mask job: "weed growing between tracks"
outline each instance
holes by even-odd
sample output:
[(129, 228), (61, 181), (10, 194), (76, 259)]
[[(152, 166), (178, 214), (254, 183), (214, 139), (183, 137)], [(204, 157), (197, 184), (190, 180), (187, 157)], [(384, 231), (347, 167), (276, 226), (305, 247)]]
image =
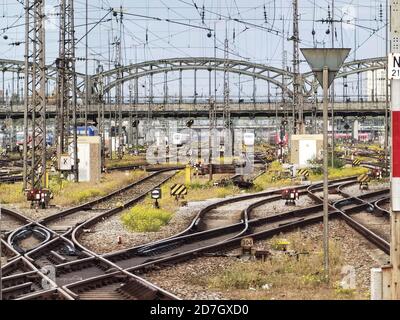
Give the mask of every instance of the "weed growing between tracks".
[[(273, 161), (270, 166), (266, 172), (258, 177), (254, 182), (256, 191), (261, 191), (271, 187), (281, 188), (281, 187), (297, 185), (300, 184), (297, 180), (291, 179), (289, 175), (285, 175), (282, 166), (278, 161)], [(337, 179), (360, 175), (369, 171), (369, 169), (362, 167), (358, 167), (344, 166), (340, 168), (328, 168), (329, 174), (329, 179)], [(311, 169), (309, 179), (312, 182), (318, 181), (322, 181), (323, 178), (322, 173), (313, 173)], [(276, 178), (280, 176), (282, 178)]]
[[(345, 166), (341, 168), (328, 168), (328, 173), (329, 171), (328, 178), (331, 179), (339, 179), (348, 177), (353, 176), (357, 176), (368, 172), (370, 170), (364, 167), (357, 167)], [(317, 181), (322, 180), (323, 176), (321, 175), (311, 175), (310, 178), (311, 181)]]
[[(96, 197), (104, 196), (113, 191), (146, 176), (145, 172), (141, 170), (134, 170), (136, 171), (122, 172), (112, 172), (107, 174), (103, 174), (100, 183), (94, 184), (95, 183), (85, 182), (75, 183), (70, 181), (62, 180), (57, 176), (50, 176), (49, 186), (51, 191), (53, 192), (54, 198), (50, 203), (53, 204), (63, 206), (75, 205)], [(13, 184), (0, 184), (0, 203), (5, 204), (19, 204), (28, 207), (29, 205), (23, 192), (22, 191), (22, 182), (18, 182)]]
[[(208, 176), (196, 177), (192, 177), (192, 182), (187, 185), (187, 195), (177, 201), (174, 196), (170, 196), (170, 188), (175, 184), (185, 184), (185, 172), (182, 170), (176, 174), (173, 178), (161, 186), (162, 193), (162, 197), (158, 202), (161, 209), (154, 209), (154, 200), (148, 195), (142, 203), (131, 210), (126, 212), (121, 216), (121, 220), (124, 226), (130, 231), (139, 232), (158, 231), (162, 226), (167, 224), (178, 209), (187, 202), (192, 201), (198, 201), (216, 198), (223, 198), (232, 195), (238, 194), (242, 191), (232, 184), (225, 186), (214, 186), (213, 183), (208, 181)], [(216, 174), (213, 179), (217, 180), (226, 175), (220, 175)]]
[(159, 231), (160, 227), (168, 223), (172, 216), (172, 213), (162, 209), (150, 208), (145, 205), (137, 205), (127, 212), (122, 215), (121, 219), (124, 225), (130, 230), (137, 232), (152, 232)]
[(6, 183), (0, 184), (0, 204), (20, 203), (25, 201), (25, 197), (22, 191), (23, 187), (21, 182), (15, 182), (17, 183), (9, 184)]
[(87, 201), (95, 197), (99, 197), (107, 195), (107, 194), (142, 178), (146, 176), (145, 172), (141, 170), (133, 170), (135, 171), (117, 172), (113, 172), (102, 175), (101, 182), (96, 184), (89, 182), (84, 182), (76, 183), (63, 180), (62, 185), (59, 179), (54, 179), (50, 180), (50, 189), (53, 191), (54, 197), (52, 204), (63, 206), (74, 205)]
[(266, 261), (239, 261), (218, 274), (203, 278), (210, 289), (234, 293), (235, 298), (246, 299), (274, 299), (278, 298), (293, 299), (356, 299), (356, 291), (352, 289), (343, 289), (339, 284), (341, 277), (341, 269), (344, 264), (339, 242), (335, 240), (330, 241), (330, 256), (331, 280), (330, 284), (325, 282), (323, 268), (323, 258), (322, 243), (302, 236), (300, 231), (286, 235), (289, 242), (288, 251), (284, 252), (271, 249), (279, 237), (274, 237), (266, 241), (266, 245), (272, 254)]
[(118, 159), (116, 155), (112, 155), (116, 157), (112, 159), (107, 158), (105, 163), (107, 168), (114, 168), (124, 166), (133, 165), (137, 164), (140, 165), (146, 163), (145, 155), (134, 155), (126, 154), (121, 158), (123, 159)]

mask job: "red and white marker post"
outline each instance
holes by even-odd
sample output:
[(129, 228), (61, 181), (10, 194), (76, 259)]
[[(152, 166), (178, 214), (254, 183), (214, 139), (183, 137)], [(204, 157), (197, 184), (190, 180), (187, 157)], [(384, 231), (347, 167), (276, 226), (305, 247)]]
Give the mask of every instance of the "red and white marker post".
[(399, 47), (400, 21), (398, 14), (400, 7), (400, 2), (391, 0), (391, 6), (390, 27), (391, 52), (388, 56), (387, 72), (388, 78), (391, 82), (391, 140), (392, 151), (391, 154), (391, 232), (390, 255), (390, 266), (383, 268), (383, 299), (389, 299), (400, 300), (400, 45)]
[[(393, 79), (391, 82), (391, 132), (392, 142), (391, 165), (391, 234), (390, 259), (391, 265), (391, 298), (395, 300), (400, 300), (400, 79)], [(398, 67), (400, 71), (400, 54), (398, 54), (399, 62)]]

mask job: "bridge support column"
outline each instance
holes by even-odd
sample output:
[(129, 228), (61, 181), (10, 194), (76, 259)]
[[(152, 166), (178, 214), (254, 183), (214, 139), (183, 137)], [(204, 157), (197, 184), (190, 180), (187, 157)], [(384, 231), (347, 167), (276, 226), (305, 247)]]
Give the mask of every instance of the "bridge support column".
[[(135, 93), (134, 102), (136, 106), (139, 102), (139, 87), (138, 80), (137, 76), (134, 80), (134, 87)], [(136, 72), (137, 74), (137, 69)]]
[(183, 100), (182, 102), (182, 69), (180, 69), (179, 72), (179, 104), (182, 104)]
[[(150, 74), (150, 78), (149, 91), (149, 102), (152, 103), (153, 103), (153, 74)], [(152, 70), (152, 67), (151, 68)]]
[(238, 79), (238, 99), (239, 109), (240, 111), (241, 97), (241, 75), (239, 72)]
[(167, 82), (168, 80), (167, 76), (167, 72), (165, 72), (164, 75), (164, 105), (166, 105), (168, 101), (168, 86)]
[(197, 102), (197, 71), (195, 68), (194, 73), (194, 98), (193, 102), (195, 106)]
[(253, 101), (254, 109), (256, 109), (256, 80), (255, 82), (256, 78), (254, 76), (253, 78)]
[(357, 141), (358, 141), (359, 126), (359, 122), (356, 118), (353, 123), (353, 139)]
[(132, 113), (130, 110), (129, 114), (129, 118), (128, 131), (128, 137), (127, 141), (128, 145), (132, 145), (133, 143), (133, 126), (132, 117)]
[(5, 103), (5, 79), (4, 75), (5, 77), (5, 72), (3, 68), (2, 75), (2, 103), (6, 104)]

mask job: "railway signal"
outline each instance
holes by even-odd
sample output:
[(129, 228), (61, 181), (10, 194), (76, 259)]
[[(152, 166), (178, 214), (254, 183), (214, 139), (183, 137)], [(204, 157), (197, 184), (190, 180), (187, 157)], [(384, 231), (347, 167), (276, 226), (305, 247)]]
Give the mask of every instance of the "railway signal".
[(297, 190), (295, 189), (285, 189), (282, 193), (282, 199), (285, 200), (285, 205), (295, 205), (295, 201), (299, 199), (299, 194)]
[(151, 191), (151, 198), (154, 199), (155, 199), (154, 207), (157, 208), (159, 208), (159, 205), (158, 200), (161, 199), (162, 195), (162, 193), (161, 188), (156, 188)]
[(378, 169), (372, 169), (372, 170), (369, 175), (374, 179), (378, 179), (378, 180), (382, 179), (382, 170)]
[(329, 231), (328, 220), (328, 90), (336, 75), (344, 61), (350, 52), (350, 48), (303, 48), (301, 50), (304, 56), (311, 68), (315, 76), (322, 87), (324, 96), (323, 111), (323, 202), (324, 214), (323, 218), (324, 230), (323, 234), (324, 250), (324, 269), (326, 278), (329, 282), (329, 242), (328, 235)]

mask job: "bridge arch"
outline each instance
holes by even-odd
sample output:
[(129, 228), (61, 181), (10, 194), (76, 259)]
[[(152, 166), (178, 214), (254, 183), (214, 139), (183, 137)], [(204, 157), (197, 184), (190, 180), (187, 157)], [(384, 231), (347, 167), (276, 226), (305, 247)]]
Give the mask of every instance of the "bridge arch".
[[(230, 73), (234, 73), (251, 77), (269, 82), (286, 91), (287, 94), (290, 98), (292, 95), (292, 91), (286, 87), (291, 85), (292, 73), (278, 68), (262, 64), (254, 63), (246, 61), (229, 59), (226, 62), (223, 58), (203, 57), (195, 57), (193, 58), (176, 58), (147, 61), (122, 67), (120, 71), (125, 75), (120, 79), (116, 79), (104, 87), (104, 93), (108, 92), (118, 84), (127, 81), (140, 78), (149, 75), (176, 71), (195, 70), (203, 70), (224, 72), (226, 70)], [(117, 67), (113, 69), (102, 73), (102, 77), (108, 77), (115, 76), (119, 70)], [(99, 75), (99, 73), (91, 77), (91, 82), (96, 85)], [(285, 86), (282, 81), (283, 77), (289, 80)]]

